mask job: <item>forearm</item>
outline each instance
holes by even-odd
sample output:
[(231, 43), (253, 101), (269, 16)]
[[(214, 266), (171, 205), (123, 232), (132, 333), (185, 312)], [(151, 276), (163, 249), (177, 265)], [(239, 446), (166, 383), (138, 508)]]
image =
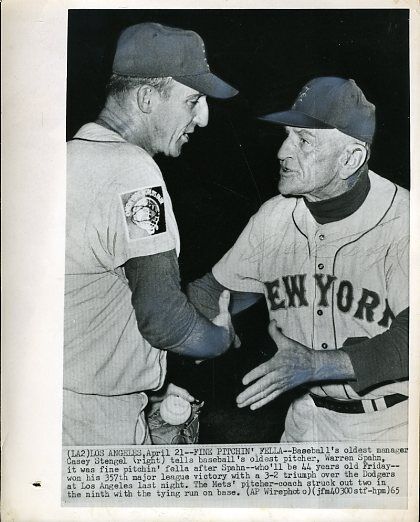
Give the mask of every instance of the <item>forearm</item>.
[(355, 374), (351, 360), (348, 354), (341, 350), (322, 351), (316, 350), (312, 350), (312, 381), (317, 381), (340, 380), (350, 381), (355, 378)]
[(143, 337), (154, 347), (172, 351), (179, 354), (202, 359), (214, 357), (224, 352), (230, 343), (228, 332), (224, 329), (215, 325), (203, 317), (194, 307), (180, 289), (178, 264), (175, 252), (172, 251), (131, 259), (125, 264), (125, 271), (132, 294), (132, 302), (136, 317), (139, 330)]
[(344, 352), (349, 356), (353, 369), (354, 367), (355, 380), (349, 383), (356, 392), (360, 393), (370, 388), (385, 382), (399, 380), (408, 378), (409, 366), (409, 307), (398, 314), (387, 331), (370, 339), (364, 340), (356, 344), (345, 344), (340, 351)]
[[(218, 300), (222, 291), (227, 289), (216, 280), (213, 274), (210, 272), (203, 277), (188, 284), (187, 289), (187, 295), (190, 301), (200, 313), (209, 319), (213, 319), (218, 313)], [(232, 315), (236, 314), (256, 303), (264, 295), (250, 292), (236, 292), (231, 290), (231, 298), (229, 310)]]
[(316, 351), (312, 352), (313, 366), (313, 381), (343, 380), (348, 382), (356, 392), (361, 393), (368, 389), (386, 382), (408, 378), (408, 363), (409, 309), (407, 308), (396, 317), (387, 331), (370, 339), (363, 340), (359, 339), (352, 343), (350, 338), (340, 350), (322, 351)]
[[(191, 306), (193, 311), (192, 314), (195, 319), (192, 329), (188, 331), (187, 335), (184, 339), (177, 341), (172, 345), (161, 346), (160, 348), (168, 350), (180, 355), (201, 359), (213, 358), (223, 353), (230, 346), (230, 340), (228, 332), (223, 328), (215, 325), (202, 316)], [(185, 322), (188, 323), (188, 318)]]

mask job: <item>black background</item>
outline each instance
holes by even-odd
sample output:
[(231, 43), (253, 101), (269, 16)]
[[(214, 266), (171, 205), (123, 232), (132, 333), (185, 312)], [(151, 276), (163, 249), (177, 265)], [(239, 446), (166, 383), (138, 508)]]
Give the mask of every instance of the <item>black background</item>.
[[(240, 94), (230, 101), (209, 100), (210, 118), (208, 126), (195, 132), (178, 159), (155, 158), (162, 170), (172, 199), (181, 235), (180, 267), (184, 283), (206, 273), (233, 243), (249, 218), (264, 201), (277, 194), (278, 165), (276, 154), (284, 136), (282, 129), (258, 123), (254, 115), (289, 108), (304, 83), (316, 76), (340, 76), (354, 79), (377, 110), (377, 130), (370, 162), (370, 169), (409, 189), (409, 103), (408, 10), (69, 10), (68, 34), (67, 138), (71, 138), (81, 125), (95, 119), (104, 103), (106, 82), (111, 71), (113, 55), (118, 34), (124, 27), (148, 20), (197, 31), (205, 41), (210, 69), (240, 90)], [(283, 398), (255, 413), (239, 411), (234, 405), (235, 394), (241, 389), (240, 378), (246, 371), (271, 353), (272, 347), (266, 333), (266, 307), (262, 304), (238, 318), (236, 326), (244, 341), (242, 349), (196, 367), (171, 357), (170, 370), (197, 395), (206, 400), (201, 426), (201, 442), (258, 442), (279, 441), (287, 398)]]

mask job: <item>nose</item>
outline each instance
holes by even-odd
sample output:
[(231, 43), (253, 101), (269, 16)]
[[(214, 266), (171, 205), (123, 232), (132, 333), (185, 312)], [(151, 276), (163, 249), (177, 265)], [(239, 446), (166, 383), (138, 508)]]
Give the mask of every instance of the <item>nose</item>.
[(199, 100), (196, 106), (195, 111), (195, 115), (193, 120), (195, 124), (199, 126), (199, 127), (203, 127), (207, 126), (209, 117), (209, 111), (207, 101), (205, 97), (204, 96), (199, 99)]
[(277, 154), (277, 157), (280, 161), (281, 162), (288, 158), (292, 156), (291, 146), (291, 142), (289, 137), (287, 137), (282, 144)]

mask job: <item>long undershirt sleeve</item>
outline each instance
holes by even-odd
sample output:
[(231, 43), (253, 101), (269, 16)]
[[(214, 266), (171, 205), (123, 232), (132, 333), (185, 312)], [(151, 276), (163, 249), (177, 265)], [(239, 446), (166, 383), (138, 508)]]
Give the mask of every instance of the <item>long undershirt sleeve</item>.
[(357, 393), (362, 394), (374, 386), (384, 382), (399, 380), (408, 378), (409, 366), (409, 308), (407, 308), (395, 317), (389, 329), (385, 332), (370, 339), (354, 344), (345, 344), (342, 348), (349, 356), (353, 367), (356, 380), (348, 383)]
[(216, 357), (226, 351), (230, 343), (228, 331), (223, 328), (216, 326), (200, 314), (188, 300), (186, 296), (181, 290), (178, 262), (176, 254), (173, 250), (153, 255), (133, 258), (127, 261), (124, 266), (125, 272), (132, 294), (132, 302), (135, 312), (139, 330), (143, 337), (154, 347), (175, 352), (181, 355), (193, 357), (199, 359)]

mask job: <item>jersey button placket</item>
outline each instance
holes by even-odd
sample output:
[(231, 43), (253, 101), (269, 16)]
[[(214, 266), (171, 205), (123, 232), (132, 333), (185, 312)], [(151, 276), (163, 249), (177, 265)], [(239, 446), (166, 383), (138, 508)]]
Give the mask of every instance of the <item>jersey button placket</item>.
[[(319, 342), (314, 345), (323, 350), (331, 349), (334, 345), (333, 338), (328, 335), (328, 333), (333, 334), (333, 327), (332, 320), (330, 316), (331, 296), (332, 288), (330, 288), (326, 297), (328, 304), (327, 308), (320, 307), (316, 307), (315, 326), (317, 332), (316, 336)], [(321, 279), (321, 283), (325, 284), (327, 280), (328, 274), (332, 274), (332, 265), (331, 267), (332, 257), (331, 246), (327, 244), (325, 233), (319, 231), (316, 235), (317, 253), (317, 258), (315, 266), (315, 269)], [(319, 301), (318, 297), (317, 304)]]

